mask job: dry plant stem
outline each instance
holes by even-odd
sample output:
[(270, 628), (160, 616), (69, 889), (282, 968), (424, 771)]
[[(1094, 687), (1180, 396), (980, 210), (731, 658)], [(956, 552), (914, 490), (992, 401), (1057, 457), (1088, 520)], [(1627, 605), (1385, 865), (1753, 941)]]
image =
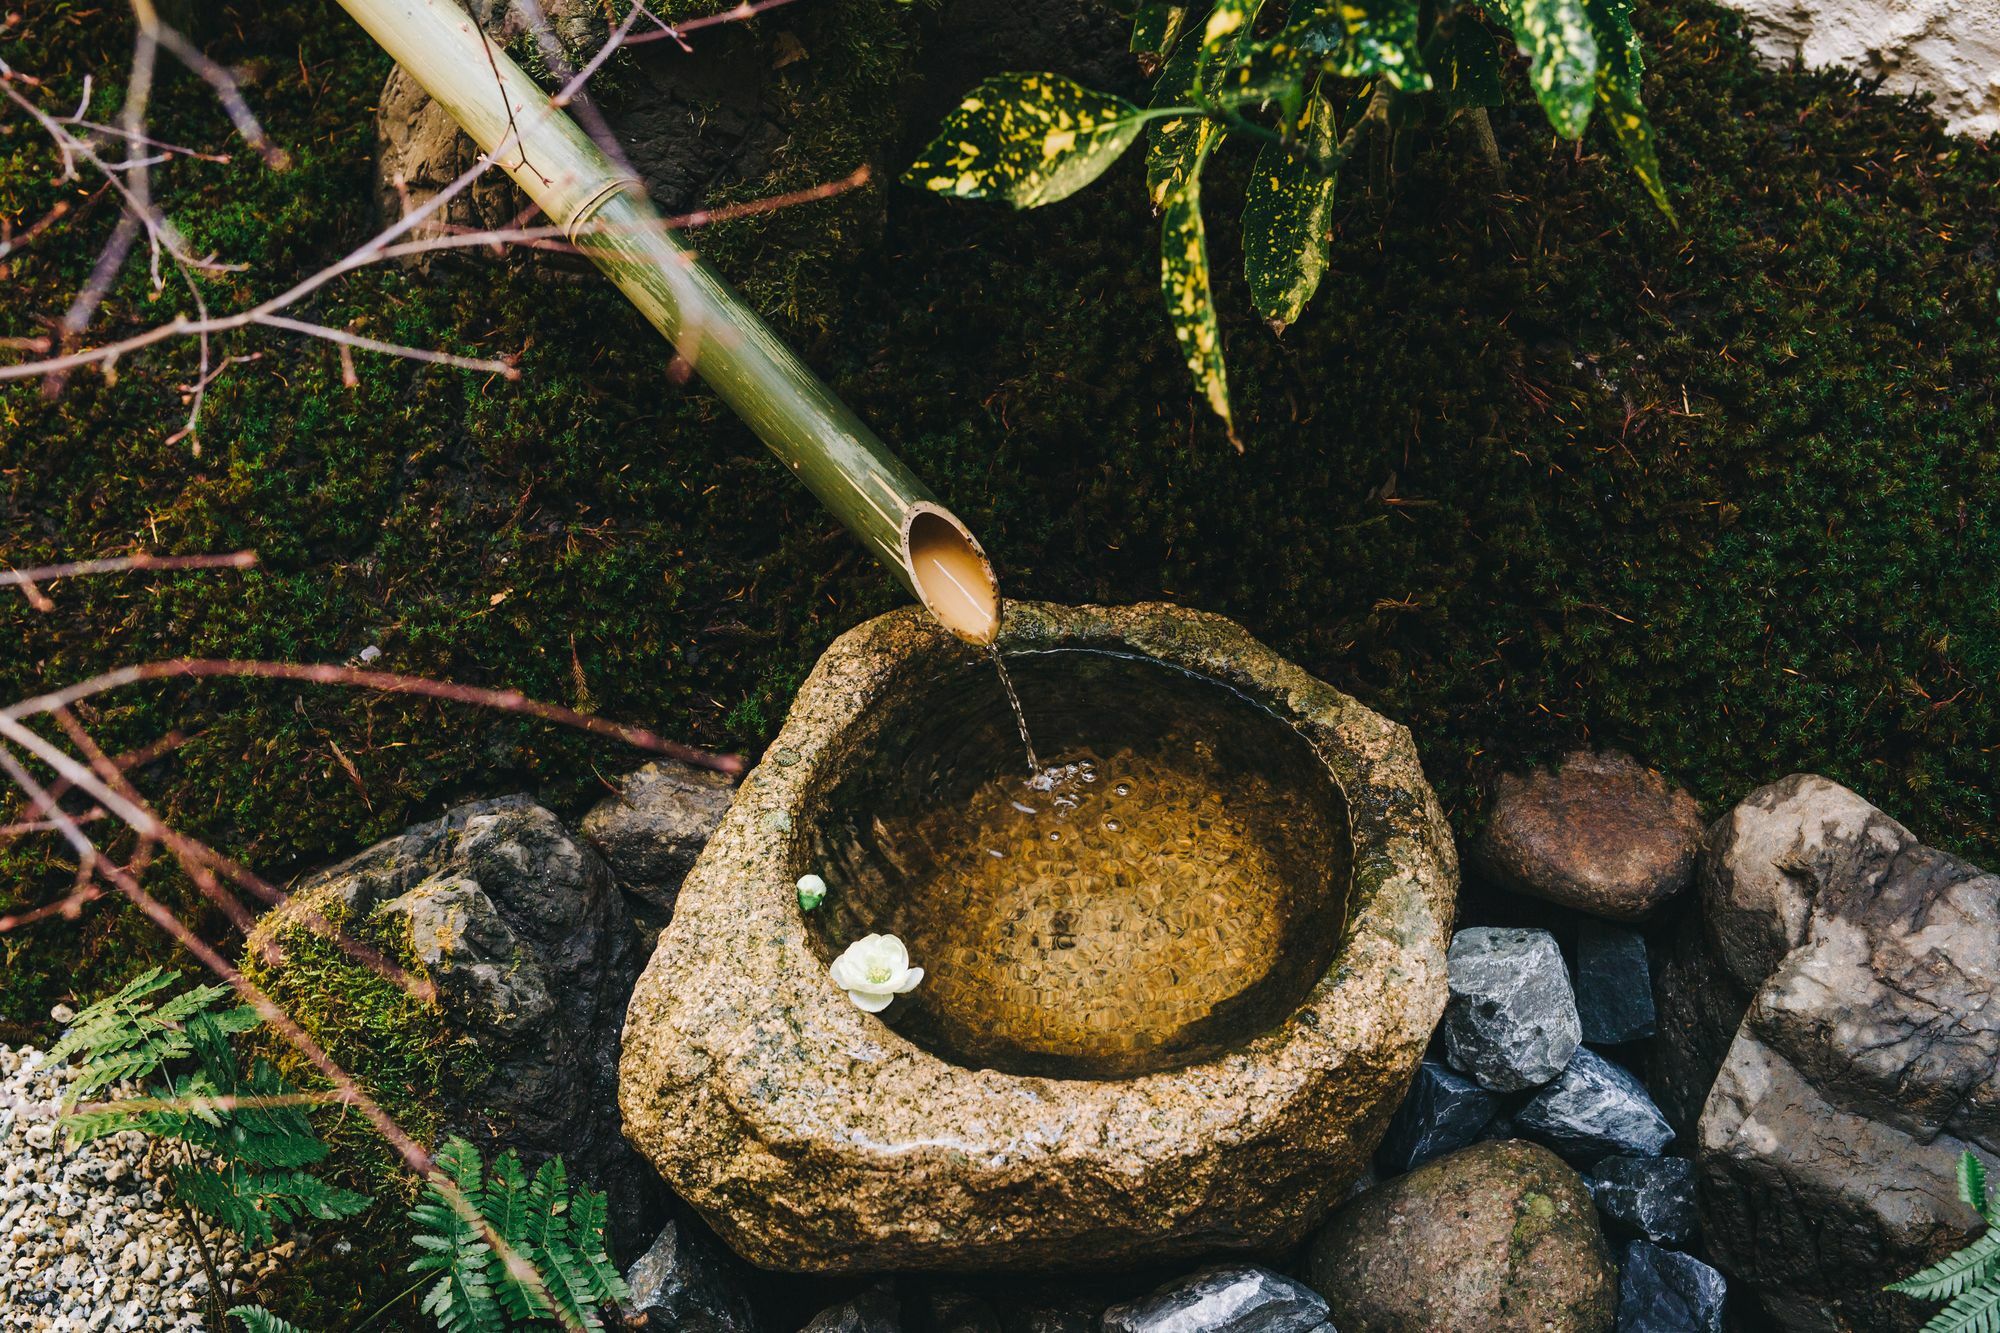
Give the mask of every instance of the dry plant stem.
[(1484, 160), (1495, 182), (1504, 183), (1505, 176), (1504, 165), (1487, 109), (1483, 107), (1472, 107), (1464, 114), (1472, 126), (1476, 140)]
[(178, 678), (245, 677), (337, 685), (472, 704), (559, 723), (732, 776), (747, 767), (743, 756), (719, 754), (664, 739), (650, 730), (609, 721), (531, 699), (515, 690), (494, 690), (397, 674), (321, 664), (301, 664), (253, 660), (180, 658), (118, 668), (64, 688), (0, 708), (0, 732), (26, 746), (35, 734), (19, 727), (20, 719), (62, 708), (101, 693), (145, 681)]
[(69, 562), (22, 569), (0, 570), (0, 586), (20, 586), (27, 589), (68, 577), (127, 571), (182, 571), (254, 567), (258, 561), (257, 553), (251, 549), (227, 554), (209, 555), (163, 556), (142, 553), (131, 556)]

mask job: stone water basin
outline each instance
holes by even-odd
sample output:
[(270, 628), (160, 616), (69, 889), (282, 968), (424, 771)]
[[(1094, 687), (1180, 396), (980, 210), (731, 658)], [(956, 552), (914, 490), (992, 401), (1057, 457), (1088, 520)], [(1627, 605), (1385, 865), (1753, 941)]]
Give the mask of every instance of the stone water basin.
[[(865, 623), (831, 645), (688, 879), (628, 1010), (619, 1086), (626, 1136), (733, 1247), (757, 1264), (790, 1271), (1097, 1268), (1224, 1251), (1265, 1251), (1299, 1240), (1362, 1171), (1419, 1060), (1445, 1001), (1445, 954), (1457, 880), (1452, 842), (1406, 731), (1277, 657), (1230, 620), (1165, 605), (1107, 608), (1011, 603), (1000, 640), (1046, 770), (1034, 783), (992, 665), (912, 608)], [(871, 932), (897, 933), (927, 978), (880, 1015), (858, 1010), (827, 971), (847, 943)], [(818, 910), (802, 911), (794, 884), (809, 871), (832, 885)]]

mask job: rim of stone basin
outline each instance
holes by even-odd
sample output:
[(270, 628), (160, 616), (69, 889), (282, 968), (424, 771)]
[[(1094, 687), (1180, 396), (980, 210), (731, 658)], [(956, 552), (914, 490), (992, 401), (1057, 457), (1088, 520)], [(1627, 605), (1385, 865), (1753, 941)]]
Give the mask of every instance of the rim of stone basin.
[(1458, 877), (1452, 843), (1407, 731), (1287, 662), (1227, 618), (1159, 603), (1113, 608), (1010, 602), (997, 645), (1004, 654), (1068, 647), (1138, 654), (1212, 678), (1264, 705), (1306, 734), (1346, 796), (1354, 843), (1346, 925), (1331, 966), (1288, 1016), (1219, 1055), (1187, 1065), (1111, 1080), (1060, 1079), (962, 1067), (924, 1049), (849, 1002), (815, 950), (795, 893), (811, 844), (804, 823), (874, 709), (942, 661), (968, 660), (974, 652), (913, 607), (868, 621), (834, 642), (801, 689), (786, 722), (688, 877), (629, 1007), (619, 1089), (627, 1136), (738, 1251), (760, 1265), (789, 1270), (1075, 1267), (1269, 1246), (1298, 1239), (1359, 1174), (1418, 1061), (1445, 1000), (1444, 952)]

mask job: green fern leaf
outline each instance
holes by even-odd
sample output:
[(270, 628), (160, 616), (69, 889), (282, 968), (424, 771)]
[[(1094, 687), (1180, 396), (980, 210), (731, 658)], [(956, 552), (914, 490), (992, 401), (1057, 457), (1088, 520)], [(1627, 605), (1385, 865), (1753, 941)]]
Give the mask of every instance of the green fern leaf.
[(579, 1268), (590, 1285), (592, 1298), (598, 1304), (628, 1300), (631, 1293), (605, 1248), (604, 1234), (608, 1211), (608, 1201), (605, 1195), (586, 1189), (578, 1190), (575, 1205), (570, 1214), (568, 1244)]
[(596, 1299), (593, 1285), (564, 1240), (556, 1240), (540, 1250), (537, 1256), (558, 1321), (572, 1333), (601, 1333), (602, 1324), (595, 1310), (601, 1302)]
[(476, 1212), (482, 1189), (483, 1170), (477, 1150), (462, 1138), (452, 1137), (434, 1155), (435, 1174), (426, 1184), (423, 1200), (408, 1213), (417, 1230), (413, 1239), (420, 1252), (408, 1267), (412, 1273), (436, 1272), (439, 1276), (424, 1296), (420, 1309), (433, 1316), (443, 1333), (504, 1333), (507, 1315), (494, 1295), (490, 1279), (493, 1260), (483, 1220)]
[(493, 1275), (496, 1294), (510, 1316), (519, 1321), (551, 1317), (551, 1310), (542, 1276), (530, 1253), (529, 1216), (533, 1205), (527, 1179), (516, 1154), (510, 1150), (494, 1160), (478, 1202), (481, 1214), (506, 1247), (504, 1251), (496, 1250)]
[(282, 1319), (260, 1306), (241, 1305), (231, 1308), (226, 1313), (242, 1321), (249, 1333), (305, 1333), (302, 1329)]
[(2000, 1284), (1975, 1288), (1960, 1295), (1925, 1325), (1922, 1333), (2000, 1333)]
[(1961, 1198), (1992, 1225), (1996, 1221), (1989, 1212), (1986, 1190), (1986, 1171), (1984, 1165), (1975, 1154), (1968, 1150), (1962, 1153), (1957, 1170), (1958, 1185)]
[(1975, 1241), (1937, 1263), (1887, 1287), (1887, 1290), (1926, 1300), (1938, 1300), (1952, 1298), (2000, 1273), (2000, 1229), (1990, 1229)]

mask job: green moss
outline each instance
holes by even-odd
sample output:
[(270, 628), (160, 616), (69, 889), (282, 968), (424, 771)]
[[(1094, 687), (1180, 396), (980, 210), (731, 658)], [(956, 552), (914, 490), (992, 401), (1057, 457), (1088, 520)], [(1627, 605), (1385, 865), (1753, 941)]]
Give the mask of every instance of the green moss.
[[(492, 1071), (473, 1041), (448, 1027), (437, 1005), (412, 996), (303, 923), (304, 911), (317, 912), (333, 927), (398, 965), (421, 974), (408, 935), (377, 920), (356, 919), (337, 899), (322, 891), (303, 894), (285, 916), (268, 922), (258, 936), (279, 948), (281, 961), (273, 964), (258, 946), (244, 950), (243, 970), (412, 1137), (428, 1148), (437, 1139), (440, 1093), (473, 1098)], [(417, 1196), (418, 1182), (358, 1110), (345, 1109), (320, 1120), (321, 1134), (333, 1150), (322, 1173), (377, 1200), (371, 1214), (344, 1229), (346, 1250), (327, 1244), (314, 1262), (278, 1275), (268, 1302), (307, 1327), (332, 1327), (342, 1318), (380, 1306), (409, 1284), (404, 1269), (410, 1253), (406, 1212)], [(259, 1031), (262, 1051), (300, 1088), (327, 1088), (331, 1083), (290, 1044), (268, 1029)]]
[[(1682, 230), (1662, 226), (1605, 141), (1555, 148), (1525, 109), (1496, 116), (1509, 182), (1497, 199), (1463, 141), (1424, 139), (1390, 196), (1344, 187), (1332, 270), (1308, 316), (1278, 340), (1250, 317), (1228, 224), (1212, 228), (1233, 389), (1248, 455), (1236, 456), (1191, 397), (1157, 297), (1157, 235), (1133, 164), (1057, 207), (1019, 215), (882, 187), (886, 237), (846, 263), (785, 238), (834, 231), (813, 205), (706, 242), (767, 309), (790, 313), (816, 367), (983, 536), (1014, 595), (1119, 602), (1161, 596), (1229, 614), (1316, 673), (1409, 725), (1462, 833), (1490, 771), (1587, 739), (1623, 744), (1687, 782), (1712, 811), (1784, 772), (1812, 768), (1852, 785), (1942, 846), (1999, 861), (2000, 609), (2000, 338), (1990, 220), (2000, 153), (1942, 135), (1920, 110), (1827, 76), (1759, 72), (1732, 16), (1690, 0), (1641, 15), (1657, 47), (1648, 82)], [(0, 392), (0, 559), (18, 565), (133, 549), (261, 551), (250, 572), (57, 583), (53, 613), (1, 602), (0, 682), (19, 695), (128, 662), (190, 653), (342, 662), (372, 642), (390, 669), (522, 690), (711, 746), (754, 749), (768, 738), (818, 651), (839, 631), (902, 600), (855, 545), (709, 394), (664, 382), (656, 337), (601, 285), (463, 263), (418, 280), (392, 271), (351, 275), (306, 314), (420, 346), (523, 355), (518, 384), (361, 355), (351, 390), (328, 349), (271, 334), (229, 340), (222, 350), (265, 354), (217, 382), (199, 455), (177, 443), (188, 348), (129, 357), (115, 386), (83, 374), (53, 403), (28, 384)], [(639, 757), (619, 746), (460, 707), (285, 685), (218, 682), (140, 687), (98, 699), (88, 721), (113, 751), (185, 731), (187, 743), (133, 777), (175, 824), (278, 878), (477, 796), (522, 789), (573, 815)], [(254, 75), (250, 96), (298, 165), (279, 175), (246, 158), (168, 168), (158, 187), (197, 246), (251, 266), (206, 284), (230, 308), (344, 252), (369, 232), (373, 103), (387, 64), (332, 10), (282, 5), (221, 13), (210, 47)], [(56, 998), (101, 992), (172, 949), (133, 914), (100, 901), (78, 919), (0, 938), (0, 1022), (33, 1037)], [(49, 78), (56, 102), (128, 57), (122, 34), (58, 3), (0, 31), (0, 59)], [(8, 259), (9, 335), (61, 312), (111, 223), (100, 206)], [(842, 87), (878, 90), (905, 66), (848, 49), (890, 22), (817, 0), (760, 21), (796, 34), (809, 54), (781, 77), (873, 69)], [(22, 130), (0, 141), (0, 215), (23, 227), (76, 190)], [(884, 130), (887, 99), (844, 91), (847, 139), (801, 140), (784, 185), (840, 176)], [(0, 847), (0, 912), (64, 893), (74, 871), (62, 848), (28, 839)], [(203, 88), (173, 78), (158, 98), (163, 137), (222, 147), (229, 131)], [(131, 272), (98, 327), (129, 328), (185, 304)], [(185, 884), (160, 872), (148, 884), (217, 940), (228, 936)], [(392, 1058), (419, 1088), (428, 1039), (414, 1038)], [(1208, 194), (1225, 220), (1236, 188), (1228, 162)]]

